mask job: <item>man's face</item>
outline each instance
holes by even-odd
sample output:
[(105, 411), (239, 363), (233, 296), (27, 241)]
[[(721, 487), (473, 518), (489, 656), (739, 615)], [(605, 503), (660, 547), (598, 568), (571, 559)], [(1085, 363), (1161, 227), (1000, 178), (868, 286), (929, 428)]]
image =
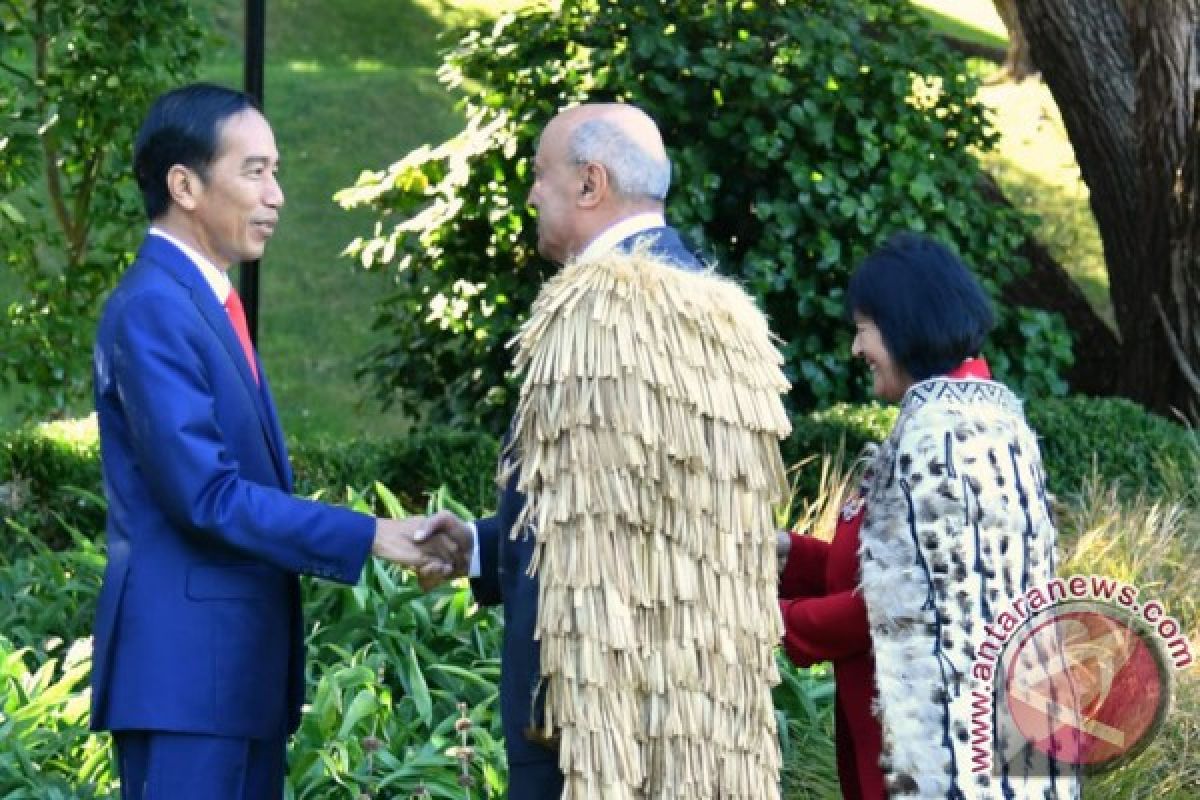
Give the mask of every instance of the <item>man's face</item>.
[(583, 188), (582, 172), (580, 166), (568, 163), (567, 152), (568, 125), (559, 117), (547, 125), (539, 142), (534, 162), (534, 180), (526, 203), (537, 210), (538, 252), (552, 262), (562, 263), (580, 251), (576, 202)]
[(220, 128), (217, 153), (195, 193), (196, 203), (194, 215), (198, 224), (196, 232), (203, 253), (219, 268), (227, 269), (237, 262), (256, 260), (262, 256), (267, 241), (273, 233), (284, 197), (276, 176), (279, 158), (272, 132), (265, 118), (256, 110), (246, 110), (226, 119)]

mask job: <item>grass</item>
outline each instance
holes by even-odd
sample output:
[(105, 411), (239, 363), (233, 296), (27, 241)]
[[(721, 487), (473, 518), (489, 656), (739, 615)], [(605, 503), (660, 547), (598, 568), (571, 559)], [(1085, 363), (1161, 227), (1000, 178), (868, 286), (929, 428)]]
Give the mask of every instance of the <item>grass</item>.
[(1089, 203), (1090, 194), (1082, 178), (1058, 110), (1046, 86), (1038, 80), (1027, 80), (1019, 84), (1008, 82), (982, 86), (979, 97), (993, 110), (993, 124), (1002, 135), (997, 148), (983, 157), (982, 162), (1014, 204), (1037, 218), (1034, 229), (1036, 236), (1079, 285), (1093, 308), (1113, 328), (1115, 323), (1108, 291), (1108, 279), (1101, 240)]
[(936, 31), (947, 36), (1002, 50), (1007, 47), (1007, 32), (991, 0), (911, 0), (912, 4), (924, 13)]
[[(408, 420), (372, 405), (353, 375), (356, 362), (372, 346), (373, 301), (387, 289), (386, 277), (367, 273), (339, 254), (344, 245), (371, 225), (369, 215), (343, 212), (331, 202), (334, 191), (352, 183), (361, 169), (383, 167), (424, 142), (439, 142), (459, 129), (461, 121), (453, 106), (456, 99), (436, 82), (440, 33), (502, 11), (506, 4), (471, 0), (363, 0), (345, 5), (308, 0), (281, 0), (268, 6), (264, 98), (280, 149), (286, 202), (281, 225), (260, 267), (260, 348), (289, 434), (307, 439), (319, 434), (336, 438), (403, 433)], [(231, 85), (241, 84), (242, 3), (229, 0), (206, 0), (204, 5), (223, 41), (200, 77)]]
[[(1117, 487), (1088, 482), (1067, 504), (1061, 525), (1065, 555), (1059, 574), (1106, 575), (1140, 588), (1139, 602), (1158, 601), (1177, 620), (1189, 641), (1193, 658), (1200, 652), (1200, 615), (1194, 590), (1196, 573), (1200, 572), (1200, 494), (1193, 479), (1200, 466), (1200, 444), (1189, 464), (1178, 464), (1180, 479), (1163, 497), (1153, 498), (1142, 495), (1123, 500)], [(1084, 784), (1084, 800), (1103, 800), (1107, 798), (1194, 798), (1200, 790), (1200, 768), (1194, 754), (1200, 743), (1200, 667), (1193, 663), (1191, 667), (1175, 673), (1172, 705), (1161, 731), (1135, 759), (1111, 771), (1090, 777)]]

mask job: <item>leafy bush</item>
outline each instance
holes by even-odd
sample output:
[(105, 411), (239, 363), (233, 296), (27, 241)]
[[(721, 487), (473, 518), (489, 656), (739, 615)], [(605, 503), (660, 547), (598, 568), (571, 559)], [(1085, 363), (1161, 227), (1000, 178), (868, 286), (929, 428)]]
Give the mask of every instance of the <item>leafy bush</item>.
[[(474, 513), (493, 506), (496, 498), (495, 477), (499, 448), (497, 439), (481, 432), (436, 428), (389, 440), (292, 442), (290, 447), (298, 494), (341, 496), (348, 487), (365, 486), (377, 480), (390, 488), (407, 508), (423, 506), (434, 489), (455, 498)], [(97, 433), (94, 416), (82, 420), (62, 421), (24, 428), (0, 436), (0, 509), (6, 518), (56, 549), (72, 543), (74, 530), (100, 533), (105, 525)]]
[[(1121, 398), (1096, 398), (1071, 397), (1048, 401), (1028, 401), (1025, 408), (1031, 425), (1039, 434), (1052, 488), (1056, 491), (1075, 490), (1091, 478), (1102, 484), (1118, 482), (1131, 492), (1146, 488), (1157, 493), (1167, 486), (1175, 468), (1195, 465), (1196, 438), (1194, 433), (1161, 417), (1148, 413), (1134, 402)], [(1194, 471), (1189, 482), (1194, 486)]]
[[(476, 607), (465, 585), (445, 586), (425, 596), (410, 575), (382, 561), (371, 560), (360, 583), (351, 588), (312, 581), (307, 592), (306, 615), (313, 624), (308, 640), (311, 707), (293, 741), (289, 776), (298, 796), (335, 799), (358, 795), (410, 797), (423, 785), (435, 796), (465, 797), (465, 790), (459, 786), (458, 762), (446, 752), (460, 743), (455, 727), (463, 703), (471, 723), (470, 740), (475, 756), (469, 766), (475, 788), (469, 797), (502, 796), (506, 771), (497, 697), (502, 623), (498, 611)], [(376, 484), (370, 496), (353, 499), (352, 506), (399, 517), (405, 513), (390, 492)], [(427, 508), (431, 511), (444, 506), (445, 493), (436, 493)], [(381, 509), (371, 508), (372, 496), (379, 498)]]
[[(1130, 493), (1145, 489), (1156, 495), (1169, 488), (1178, 493), (1193, 487), (1196, 435), (1123, 399), (1070, 397), (1031, 401), (1025, 406), (1031, 424), (1040, 438), (1051, 490), (1058, 494), (1079, 489), (1096, 469), (1096, 478), (1106, 484), (1119, 481)], [(293, 442), (290, 447), (299, 493), (340, 497), (347, 487), (366, 486), (376, 480), (388, 487), (406, 507), (422, 507), (435, 486), (475, 514), (495, 506), (494, 478), (500, 444), (493, 436), (479, 431), (434, 427), (399, 439)], [(100, 532), (103, 528), (103, 503), (94, 420), (56, 422), (0, 435), (0, 504), (5, 516), (56, 548), (72, 542), (71, 529)], [(785, 462), (794, 465), (815, 454), (836, 452), (840, 448), (852, 458), (866, 443), (883, 439), (894, 424), (897, 408), (875, 404), (857, 405), (842, 403), (820, 411), (793, 415), (793, 434), (783, 445)], [(819, 464), (812, 461), (798, 470), (797, 487), (801, 495), (815, 496), (819, 487)]]
[(842, 796), (837, 778), (833, 731), (834, 686), (831, 666), (826, 663), (802, 670), (791, 664), (781, 649), (776, 652), (782, 682), (772, 692), (779, 728), (783, 762), (782, 777), (783, 797), (789, 800), (823, 800)]
[(0, 327), (0, 386), (24, 385), (28, 390), (23, 399), (27, 411), (62, 411), (89, 387), (91, 344), (99, 303), (129, 261), (145, 222), (129, 163), (135, 131), (155, 95), (193, 75), (206, 39), (188, 0), (101, 0), (84, 4), (71, 0), (18, 0), (0, 5), (0, 130), (0, 263), (20, 280), (21, 293), (5, 306), (5, 325)]
[(407, 507), (424, 505), (426, 492), (435, 487), (442, 487), (475, 513), (494, 505), (496, 497), (495, 478), (500, 446), (495, 438), (479, 431), (442, 428), (431, 428), (404, 437), (388, 440), (357, 440), (337, 442), (295, 442), (290, 449), (299, 494), (309, 494), (322, 490), (339, 492), (349, 486), (362, 486), (372, 480), (377, 480), (391, 488)]
[[(501, 797), (506, 779), (496, 694), (502, 621), (497, 611), (477, 609), (465, 587), (450, 585), (423, 596), (407, 575), (374, 561), (354, 588), (306, 580), (308, 710), (291, 745), (289, 784), (293, 796), (323, 800), (357, 796), (410, 797), (423, 785), (435, 797)], [(115, 781), (107, 738), (88, 735), (87, 710), (91, 623), (104, 565), (104, 548), (92, 531), (76, 529), (76, 518), (91, 519), (96, 510), (66, 507), (59, 521), (71, 547), (55, 552), (6, 512), (6, 542), (0, 553), (0, 796), (18, 798), (113, 798)], [(1073, 399), (1039, 403), (1048, 470), (1063, 498), (1064, 570), (1102, 571), (1143, 586), (1161, 598), (1195, 638), (1196, 606), (1187, 577), (1198, 569), (1194, 477), (1200, 451), (1187, 433), (1122, 401)], [(782, 683), (774, 691), (784, 755), (784, 796), (791, 800), (837, 796), (832, 741), (832, 683), (827, 667), (802, 670), (781, 663)], [(372, 485), (357, 469), (373, 469), (395, 453), (406, 454), (399, 462), (437, 474), (459, 468), (453, 458), (494, 458), (495, 440), (463, 432), (431, 431), (421, 443), (297, 447), (309, 461), (308, 475), (327, 483), (327, 495), (343, 497), (341, 485)], [(1092, 796), (1122, 795), (1142, 785), (1168, 785), (1182, 798), (1195, 772), (1178, 770), (1197, 740), (1197, 682), (1184, 674), (1178, 687), (1178, 704), (1160, 738), (1134, 762), (1096, 782)], [(828, 452), (844, 441), (850, 454), (864, 441), (881, 438), (894, 422), (895, 408), (842, 406), (797, 418), (797, 448)], [(40, 446), (76, 477), (95, 472), (95, 431), (87, 424), (59, 424), (9, 436), (4, 443), (19, 439), (28, 453)], [(1102, 488), (1096, 477), (1073, 484), (1071, 463), (1079, 454), (1059, 442), (1098, 450), (1097, 469), (1109, 470), (1126, 486), (1166, 487), (1166, 501)], [(401, 503), (377, 483), (365, 494), (350, 493), (348, 505), (400, 516)], [(469, 796), (459, 784), (460, 766), (454, 752), (461, 702), (470, 721)], [(407, 483), (416, 498), (429, 494), (429, 507), (464, 509), (445, 492)], [(42, 488), (59, 485), (55, 466), (36, 473)], [(74, 440), (74, 447), (29, 444), (36, 437)], [(1176, 482), (1181, 471), (1191, 475), (1190, 483)]]
[[(410, 577), (387, 563), (371, 560), (360, 583), (350, 588), (314, 581), (305, 583), (310, 708), (291, 743), (289, 783), (295, 797), (330, 800), (360, 795), (410, 797), (423, 785), (436, 797), (464, 797), (459, 762), (448, 750), (461, 742), (455, 730), (462, 702), (471, 721), (470, 798), (502, 796), (506, 773), (496, 697), (501, 620), (497, 612), (476, 608), (465, 586), (447, 585), (425, 596)], [(103, 546), (74, 531), (72, 548), (58, 553), (19, 530), (21, 556), (0, 548), (0, 716), (0, 796), (15, 798), (113, 798), (115, 776), (107, 737), (91, 736), (88, 729), (91, 624), (104, 566)], [(365, 495), (351, 494), (349, 506), (400, 515), (404, 513), (387, 489), (377, 485)], [(444, 505), (444, 493), (435, 493), (430, 509)]]
[[(1026, 401), (1025, 409), (1029, 423), (1038, 436), (1051, 492), (1058, 494), (1076, 491), (1090, 479), (1104, 484), (1119, 483), (1129, 495), (1143, 489), (1156, 496), (1167, 489), (1178, 490), (1181, 480), (1179, 471), (1195, 464), (1196, 435), (1180, 426), (1145, 411), (1135, 403), (1121, 398), (1067, 397)], [(898, 411), (895, 406), (838, 404), (828, 409), (793, 417), (793, 434), (784, 444), (785, 462), (795, 465), (812, 454), (833, 453), (841, 446), (848, 457), (855, 457), (866, 443), (880, 441), (893, 427)], [(798, 483), (800, 493), (815, 494), (818, 483), (818, 464), (814, 461), (801, 468)]]
[(94, 417), (83, 420), (55, 422), (17, 430), (0, 438), (0, 509), (4, 517), (55, 548), (71, 543), (71, 530), (103, 531), (104, 517), (103, 503), (96, 497), (102, 492), (99, 453)]
[[(108, 742), (91, 735), (88, 726), (90, 695), (87, 690), (91, 653), (90, 640), (74, 640), (61, 656), (39, 657), (28, 647), (18, 647), (6, 636), (0, 634), (0, 742), (0, 797), (46, 800), (79, 800), (110, 797), (115, 774)], [(57, 651), (64, 650), (60, 641)]]
[(66, 523), (75, 545), (65, 552), (54, 552), (26, 531), (10, 526), (8, 539), (0, 553), (0, 687), (0, 797), (60, 800), (109, 797), (115, 774), (107, 741), (92, 736), (88, 727), (90, 695), (88, 689), (91, 661), (90, 629), (104, 566), (103, 549)]
[[(976, 81), (907, 4), (875, 0), (604, 2), (566, 0), (554, 10), (533, 10), (502, 18), (491, 32), (470, 32), (447, 56), (441, 75), (447, 86), (467, 90), (468, 128), (454, 141), (413, 152), (383, 171), (367, 172), (336, 198), (345, 207), (368, 205), (379, 214), (374, 231), (346, 248), (367, 267), (385, 267), (396, 288), (383, 300), (376, 328), (384, 338), (363, 367), (381, 399), (438, 417), (502, 425), (513, 402), (505, 344), (520, 322), (548, 268), (535, 254), (530, 220), (524, 209), (536, 136), (558, 108), (582, 100), (615, 99), (637, 103), (660, 122), (676, 171), (667, 214), (724, 272), (736, 276), (758, 297), (783, 340), (797, 410), (866, 397), (864, 373), (838, 354), (848, 352), (850, 333), (843, 319), (843, 290), (852, 267), (887, 235), (899, 229), (926, 230), (958, 247), (994, 296), (1024, 265), (1014, 253), (1023, 226), (1015, 212), (990, 206), (980, 198), (976, 154), (994, 145), (983, 107), (974, 99)], [(998, 372), (1026, 392), (1062, 393), (1059, 371), (1070, 359), (1070, 341), (1060, 320), (1046, 313), (997, 304), (1000, 319), (991, 359)]]

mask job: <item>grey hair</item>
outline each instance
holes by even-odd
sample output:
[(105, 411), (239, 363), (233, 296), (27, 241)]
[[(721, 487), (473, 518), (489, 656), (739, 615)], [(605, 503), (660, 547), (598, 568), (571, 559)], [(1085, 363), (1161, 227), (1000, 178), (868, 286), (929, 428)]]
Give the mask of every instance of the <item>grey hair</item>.
[(653, 155), (626, 134), (620, 126), (605, 118), (599, 117), (582, 122), (574, 128), (568, 142), (568, 158), (573, 164), (598, 163), (605, 167), (615, 194), (622, 197), (643, 197), (661, 201), (665, 200), (670, 185), (671, 167), (669, 159)]

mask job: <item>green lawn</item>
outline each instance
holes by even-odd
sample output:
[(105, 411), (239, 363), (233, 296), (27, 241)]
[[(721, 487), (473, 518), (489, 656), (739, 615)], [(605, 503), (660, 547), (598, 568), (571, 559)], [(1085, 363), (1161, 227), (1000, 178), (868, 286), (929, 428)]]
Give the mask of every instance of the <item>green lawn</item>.
[(1007, 42), (1007, 32), (991, 0), (911, 0), (912, 4), (923, 11), (935, 29), (944, 34), (991, 47), (1005, 49)]
[[(373, 301), (389, 287), (385, 276), (366, 272), (339, 254), (344, 245), (369, 227), (370, 216), (344, 212), (330, 200), (336, 190), (352, 183), (361, 169), (384, 167), (421, 143), (440, 141), (459, 129), (460, 118), (453, 109), (454, 98), (437, 83), (438, 37), (442, 30), (495, 12), (499, 5), (481, 0), (406, 0), (360, 0), (342, 5), (311, 0), (282, 0), (268, 4), (265, 108), (275, 130), (281, 155), (281, 180), (287, 197), (281, 224), (262, 263), (260, 345), (282, 413), (286, 431), (305, 438), (317, 434), (340, 438), (369, 433), (389, 434), (404, 430), (407, 421), (392, 412), (380, 412), (353, 377), (356, 362), (372, 344)], [(241, 1), (205, 0), (226, 43), (203, 70), (203, 78), (237, 86), (241, 80)]]

